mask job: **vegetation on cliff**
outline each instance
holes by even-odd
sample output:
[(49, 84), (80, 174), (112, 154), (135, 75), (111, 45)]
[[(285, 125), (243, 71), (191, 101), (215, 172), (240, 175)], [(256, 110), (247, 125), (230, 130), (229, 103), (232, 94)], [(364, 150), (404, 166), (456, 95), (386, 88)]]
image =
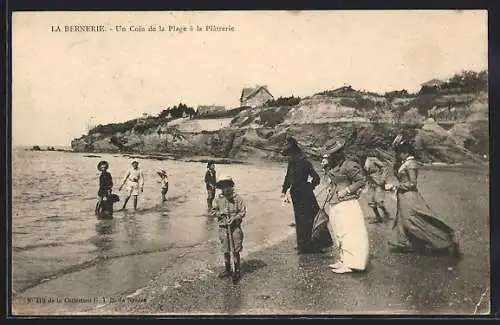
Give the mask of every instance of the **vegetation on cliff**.
[(476, 162), (489, 151), (487, 83), (487, 72), (464, 71), (445, 81), (434, 80), (423, 85), (418, 93), (413, 94), (403, 89), (380, 94), (357, 90), (349, 86), (324, 91), (309, 97), (280, 97), (258, 108), (240, 107), (220, 112), (197, 115), (192, 107), (182, 104), (163, 110), (156, 117), (148, 116), (124, 122), (97, 126), (80, 138), (72, 141), (74, 151), (156, 153), (165, 153), (184, 156), (201, 155), (225, 158), (282, 160), (279, 151), (286, 133), (294, 135), (310, 156), (315, 157), (327, 152), (332, 140), (339, 138), (349, 139), (348, 152), (358, 157), (373, 150), (382, 158), (387, 159), (389, 155), (388, 148), (395, 134), (404, 131), (420, 139), (421, 161), (464, 162)]

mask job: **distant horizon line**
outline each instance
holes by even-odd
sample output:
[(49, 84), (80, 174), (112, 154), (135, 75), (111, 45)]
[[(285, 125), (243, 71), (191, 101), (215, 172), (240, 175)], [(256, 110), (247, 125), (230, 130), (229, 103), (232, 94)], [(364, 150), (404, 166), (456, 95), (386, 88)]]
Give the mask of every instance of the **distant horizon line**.
[(17, 145), (12, 144), (11, 147), (12, 149), (27, 148), (31, 148), (35, 146), (39, 146), (41, 150), (47, 149), (47, 147), (53, 147), (56, 149), (66, 149), (71, 148), (71, 145), (53, 144), (15, 144)]

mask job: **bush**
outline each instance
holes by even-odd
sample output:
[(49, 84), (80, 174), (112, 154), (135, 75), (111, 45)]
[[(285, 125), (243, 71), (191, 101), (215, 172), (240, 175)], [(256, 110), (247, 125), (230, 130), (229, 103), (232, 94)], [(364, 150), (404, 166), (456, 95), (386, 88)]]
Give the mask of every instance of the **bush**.
[(443, 83), (440, 87), (433, 87), (423, 86), (418, 93), (425, 94), (440, 93), (449, 94), (465, 92), (473, 92), (488, 91), (488, 72), (485, 70), (478, 72), (473, 71), (469, 70), (465, 70), (451, 77), (448, 81)]
[(261, 111), (258, 115), (260, 120), (260, 124), (265, 125), (263, 126), (273, 127), (284, 122), (284, 118), (289, 111), (291, 109), (287, 107), (281, 107), (278, 109), (269, 109)]
[(409, 93), (408, 92), (406, 89), (405, 89), (398, 91), (394, 91), (386, 92), (384, 95), (385, 98), (389, 100), (391, 100), (395, 98), (409, 98), (414, 97), (414, 95)]
[(160, 118), (165, 118), (169, 115), (169, 113), (172, 118), (181, 118), (185, 114), (192, 117), (196, 115), (196, 110), (192, 107), (187, 106), (186, 104), (181, 103), (173, 107), (170, 107), (162, 111), (158, 116)]
[(207, 119), (222, 118), (226, 118), (235, 117), (239, 113), (249, 107), (245, 107), (240, 107), (231, 109), (229, 110), (218, 112), (208, 113), (201, 115), (197, 115), (193, 118), (198, 119)]
[(103, 125), (98, 125), (89, 131), (89, 134), (102, 133), (100, 134), (106, 135), (110, 135), (116, 133), (123, 133), (132, 130), (136, 124), (138, 120), (139, 119), (132, 119), (134, 120), (130, 120), (123, 123), (114, 123)]
[(161, 119), (157, 118), (149, 118), (145, 120), (141, 120), (141, 122), (139, 122), (134, 126), (134, 130), (141, 133), (149, 129), (158, 127), (162, 122)]
[(355, 108), (359, 110), (365, 110), (374, 109), (374, 108), (379, 106), (378, 103), (366, 98), (363, 98), (363, 97), (359, 95), (351, 98), (341, 98), (340, 101), (340, 105), (348, 107)]
[(298, 97), (294, 97), (293, 95), (290, 97), (280, 97), (276, 99), (268, 100), (265, 104), (266, 107), (273, 107), (290, 106), (294, 106), (299, 104), (302, 98)]
[(433, 93), (421, 93), (413, 102), (412, 104), (417, 108), (419, 114), (425, 117), (428, 117), (428, 111), (433, 108), (434, 104), (435, 106), (435, 101), (437, 97), (437, 94)]

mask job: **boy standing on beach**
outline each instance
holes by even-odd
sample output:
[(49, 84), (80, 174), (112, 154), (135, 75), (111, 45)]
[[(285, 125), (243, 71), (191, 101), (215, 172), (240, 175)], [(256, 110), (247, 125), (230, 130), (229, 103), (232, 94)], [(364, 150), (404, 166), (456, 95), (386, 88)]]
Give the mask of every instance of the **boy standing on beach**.
[(204, 181), (206, 185), (207, 193), (207, 209), (209, 213), (212, 209), (212, 207), (213, 201), (215, 197), (216, 187), (216, 179), (215, 162), (210, 160), (207, 164), (207, 172), (206, 170)]
[(163, 202), (167, 201), (166, 197), (166, 193), (167, 195), (169, 185), (168, 180), (168, 176), (165, 170), (160, 170), (162, 171), (157, 172), (160, 177), (159, 183), (161, 184), (161, 188), (162, 202)]
[[(217, 218), (219, 229), (219, 237), (222, 247), (222, 251), (224, 255), (224, 264), (225, 268), (223, 272), (219, 274), (220, 279), (231, 275), (231, 253), (230, 246), (232, 246), (235, 266), (236, 279), (239, 280), (240, 276), (240, 253), (242, 250), (242, 244), (244, 236), (243, 232), (241, 228), (241, 223), (246, 214), (246, 206), (241, 197), (234, 192), (234, 180), (229, 176), (224, 176), (216, 184), (217, 188), (220, 188), (222, 192), (215, 200), (215, 204), (212, 210), (212, 215)], [(228, 231), (232, 234), (232, 245), (231, 245), (229, 236)]]
[(137, 200), (139, 192), (143, 192), (144, 183), (144, 179), (142, 171), (138, 167), (139, 163), (135, 160), (131, 162), (132, 168), (127, 173), (124, 179), (122, 184), (119, 189), (121, 191), (126, 182), (128, 186), (128, 195), (124, 202), (124, 204), (121, 210), (124, 210), (131, 196), (134, 196), (134, 210), (138, 209), (137, 208)]

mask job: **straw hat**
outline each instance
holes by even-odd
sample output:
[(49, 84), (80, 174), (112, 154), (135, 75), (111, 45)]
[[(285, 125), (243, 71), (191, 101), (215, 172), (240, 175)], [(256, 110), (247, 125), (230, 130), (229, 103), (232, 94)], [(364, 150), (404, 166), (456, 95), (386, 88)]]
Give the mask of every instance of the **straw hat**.
[(100, 161), (97, 165), (97, 169), (100, 170), (101, 168), (101, 166), (105, 166), (106, 170), (107, 169), (109, 168), (109, 164), (108, 162), (103, 160), (104, 161)]
[(162, 171), (158, 171), (157, 174), (161, 176), (167, 176), (167, 172), (164, 170), (160, 170)]
[(234, 182), (231, 176), (223, 176), (217, 181), (216, 186), (218, 188), (220, 188), (225, 185), (228, 185), (232, 187), (234, 186)]

